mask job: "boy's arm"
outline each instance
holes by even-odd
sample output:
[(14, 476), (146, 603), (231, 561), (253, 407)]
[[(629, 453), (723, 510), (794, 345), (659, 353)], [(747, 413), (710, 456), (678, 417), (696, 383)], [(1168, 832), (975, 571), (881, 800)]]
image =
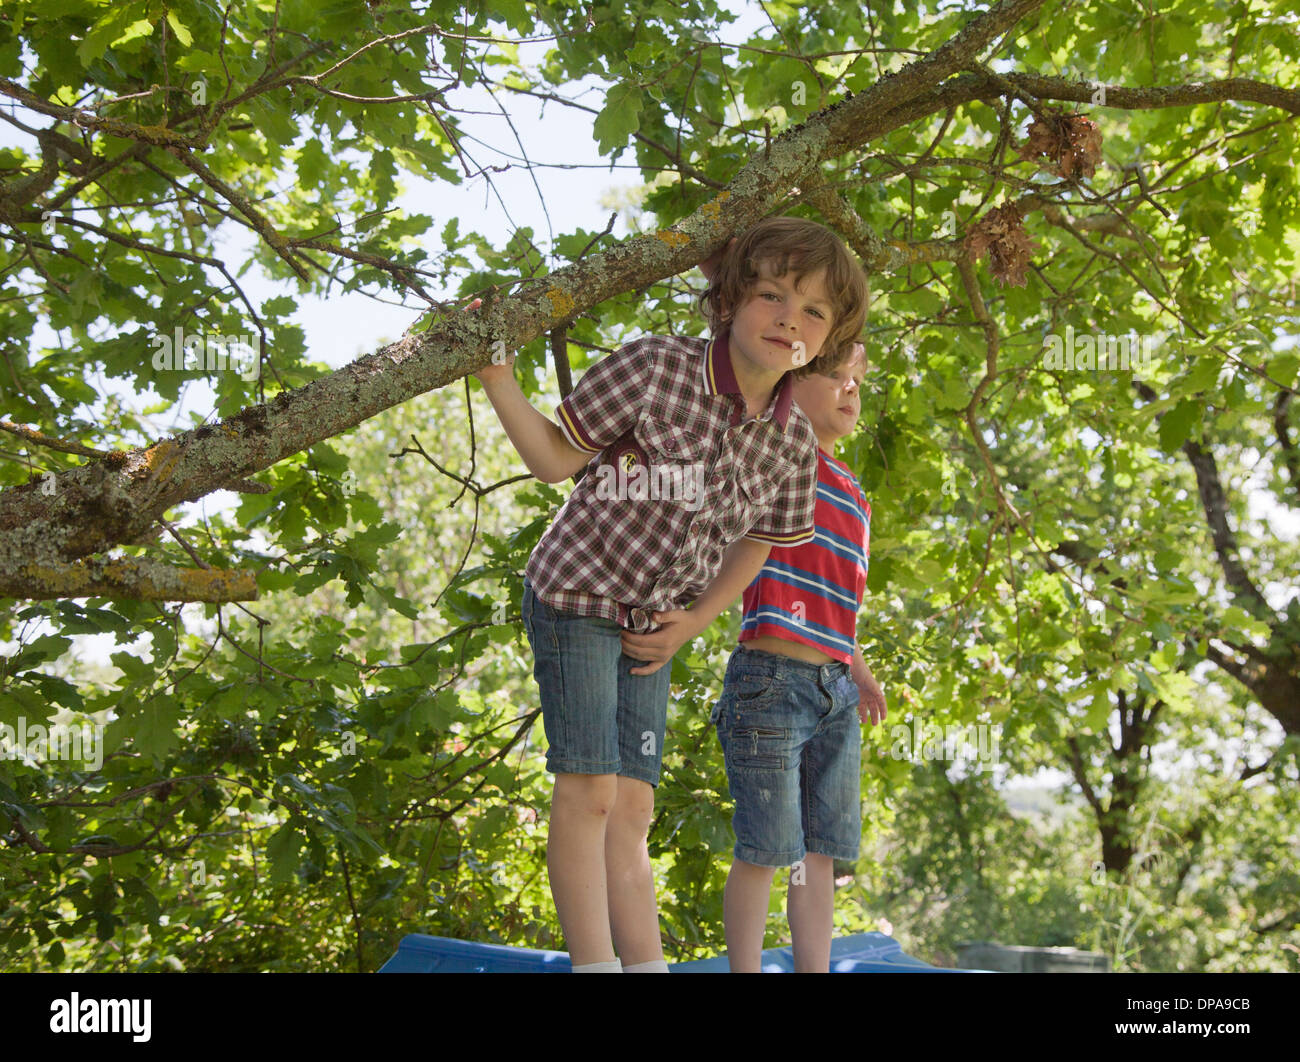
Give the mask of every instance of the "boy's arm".
[(769, 557), (773, 544), (743, 537), (732, 544), (724, 555), (722, 565), (717, 576), (692, 605), (688, 613), (696, 618), (697, 634), (707, 629), (716, 618), (738, 598), (758, 574)]
[(868, 716), (873, 725), (883, 722), (887, 714), (886, 702), (882, 691), (877, 681), (865, 662), (860, 646), (855, 645), (854, 657), (850, 666), (851, 675), (859, 690), (859, 700), (858, 713), (862, 723), (868, 723)]
[(635, 659), (647, 661), (645, 666), (632, 668), (630, 673), (636, 675), (651, 675), (669, 661), (680, 647), (704, 631), (723, 610), (739, 597), (763, 567), (771, 550), (771, 543), (742, 538), (731, 545), (725, 553), (717, 576), (695, 601), (690, 609), (654, 613), (653, 618), (662, 625), (659, 631), (648, 634), (633, 634), (624, 630), (622, 637), (623, 651)]
[(589, 462), (592, 455), (575, 448), (566, 440), (559, 427), (530, 404), (515, 379), (512, 356), (505, 365), (489, 365), (475, 374), (482, 384), (508, 436), (531, 473), (544, 483), (558, 483), (572, 476)]

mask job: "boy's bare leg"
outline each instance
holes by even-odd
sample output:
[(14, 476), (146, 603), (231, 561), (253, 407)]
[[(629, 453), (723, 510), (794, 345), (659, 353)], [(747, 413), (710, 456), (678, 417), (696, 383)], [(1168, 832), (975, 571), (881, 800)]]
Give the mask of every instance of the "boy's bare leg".
[(769, 902), (770, 888), (776, 868), (755, 865), (733, 858), (724, 893), (724, 926), (730, 969), (734, 973), (761, 973), (761, 954)]
[(618, 775), (616, 800), (608, 825), (605, 842), (605, 869), (608, 899), (608, 915), (615, 946), (623, 967), (663, 959), (658, 911), (647, 843), (647, 836), (653, 813), (654, 788), (646, 782)]
[(798, 884), (792, 881), (788, 888), (787, 903), (787, 915), (791, 931), (795, 968), (796, 972), (828, 972), (833, 927), (834, 881), (833, 859), (825, 855), (809, 853), (805, 856), (803, 882)]
[(556, 775), (548, 836), (547, 859), (550, 888), (572, 963), (578, 965), (615, 960), (611, 937), (605, 868), (606, 831), (617, 793), (617, 775), (586, 775), (561, 773)]

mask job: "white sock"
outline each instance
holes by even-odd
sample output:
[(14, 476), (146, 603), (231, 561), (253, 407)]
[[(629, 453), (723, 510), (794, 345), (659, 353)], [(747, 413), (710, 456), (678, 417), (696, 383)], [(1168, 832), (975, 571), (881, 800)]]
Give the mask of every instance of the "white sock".
[(629, 965), (624, 965), (622, 969), (624, 973), (669, 973), (669, 969), (666, 960), (660, 959)]
[(572, 966), (572, 973), (620, 973), (624, 971), (618, 959), (607, 961), (597, 962)]

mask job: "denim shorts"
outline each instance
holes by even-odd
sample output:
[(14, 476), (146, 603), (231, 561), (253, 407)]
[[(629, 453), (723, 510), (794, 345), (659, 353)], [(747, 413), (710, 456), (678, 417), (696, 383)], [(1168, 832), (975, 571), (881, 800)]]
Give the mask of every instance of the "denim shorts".
[(860, 784), (861, 726), (857, 713), (859, 693), (846, 664), (833, 663), (821, 666), (761, 650), (746, 649), (742, 643), (729, 658), (722, 694), (711, 712), (722, 745), (730, 792), (734, 803), (735, 858), (758, 866), (787, 867), (811, 852), (851, 862), (858, 858), (861, 829)]
[(644, 663), (622, 654), (620, 625), (608, 619), (556, 610), (536, 596), (529, 580), (525, 579), (522, 603), (523, 622), (534, 654), (534, 675), (540, 690), (544, 727), (548, 743), (546, 768), (553, 773), (614, 774), (658, 785), (663, 750), (671, 670), (671, 661), (651, 675), (630, 675), (630, 669)]

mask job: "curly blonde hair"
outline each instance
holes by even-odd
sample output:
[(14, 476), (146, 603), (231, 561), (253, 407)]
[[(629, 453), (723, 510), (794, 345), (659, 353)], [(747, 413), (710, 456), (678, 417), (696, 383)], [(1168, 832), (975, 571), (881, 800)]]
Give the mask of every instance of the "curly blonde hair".
[(700, 308), (715, 336), (728, 325), (735, 310), (749, 298), (760, 275), (760, 266), (766, 262), (774, 276), (781, 277), (794, 268), (796, 284), (820, 270), (825, 270), (825, 286), (832, 305), (831, 327), (818, 357), (790, 371), (799, 379), (815, 372), (826, 373), (844, 364), (850, 357), (865, 324), (868, 298), (867, 278), (859, 262), (834, 232), (819, 223), (795, 217), (773, 217), (760, 221), (746, 230), (725, 252), (710, 285), (699, 297)]

